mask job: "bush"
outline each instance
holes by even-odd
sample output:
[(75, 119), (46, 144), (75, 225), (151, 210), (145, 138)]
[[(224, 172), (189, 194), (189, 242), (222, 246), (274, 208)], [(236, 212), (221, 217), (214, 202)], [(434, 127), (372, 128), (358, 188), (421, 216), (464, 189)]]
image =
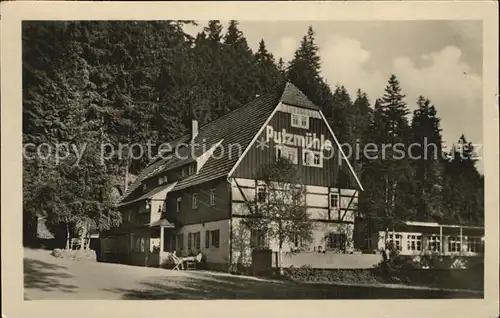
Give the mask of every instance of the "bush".
[(370, 270), (360, 269), (349, 270), (339, 269), (314, 269), (309, 266), (304, 266), (297, 268), (292, 266), (289, 268), (284, 269), (284, 275), (290, 279), (297, 281), (312, 282), (328, 282), (348, 284), (378, 283), (377, 279), (375, 278)]
[(76, 261), (97, 261), (96, 251), (92, 250), (76, 250), (58, 249), (54, 249), (51, 254), (55, 257), (63, 259), (71, 260)]

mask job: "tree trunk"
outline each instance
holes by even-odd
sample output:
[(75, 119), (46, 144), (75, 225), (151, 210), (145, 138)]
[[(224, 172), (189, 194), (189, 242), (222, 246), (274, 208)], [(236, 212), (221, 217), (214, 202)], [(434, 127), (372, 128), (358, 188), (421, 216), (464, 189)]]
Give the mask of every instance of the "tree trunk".
[(85, 238), (86, 234), (85, 231), (86, 225), (85, 227), (86, 222), (82, 222), (81, 224), (80, 235), (80, 250), (84, 250), (85, 246)]
[(85, 250), (90, 250), (91, 233), (90, 232), (90, 225), (88, 225), (87, 228), (87, 241), (85, 246)]
[(70, 248), (70, 237), (69, 224), (67, 221), (66, 226), (66, 249), (69, 250)]

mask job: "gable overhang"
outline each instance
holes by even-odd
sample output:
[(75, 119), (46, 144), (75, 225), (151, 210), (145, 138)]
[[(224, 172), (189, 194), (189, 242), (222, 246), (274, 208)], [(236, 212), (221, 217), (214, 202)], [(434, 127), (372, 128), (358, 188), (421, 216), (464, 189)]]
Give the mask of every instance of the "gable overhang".
[(323, 121), (327, 127), (331, 134), (339, 150), (340, 154), (342, 157), (346, 162), (352, 174), (355, 179), (360, 191), (364, 191), (364, 189), (359, 179), (350, 162), (344, 152), (336, 136), (323, 113), (320, 109), (319, 112)]
[(118, 207), (122, 207), (138, 202), (148, 200), (154, 200), (159, 198), (166, 197), (167, 193), (171, 191), (175, 186), (178, 182), (174, 182), (172, 183), (167, 185), (163, 187), (156, 188), (145, 194), (135, 199), (125, 202), (118, 204)]
[[(260, 136), (276, 113), (283, 105), (288, 105), (293, 106), (295, 105), (286, 104), (280, 101), (273, 110), (273, 111), (266, 120), (247, 146), (242, 154), (235, 164), (231, 169), (227, 176), (228, 181), (232, 176), (237, 168), (241, 163), (244, 158), (248, 152), (255, 143), (259, 136)], [(347, 165), (353, 176), (360, 191), (365, 191), (359, 179), (350, 162), (344, 152), (336, 136), (321, 110), (314, 110), (319, 113), (322, 120), (325, 124), (328, 130), (331, 134), (339, 150), (341, 157), (346, 161)]]
[(258, 138), (260, 136), (276, 113), (282, 104), (282, 102), (279, 102), (275, 107), (272, 112), (254, 136), (234, 165), (229, 172), (227, 176), (227, 179), (231, 178), (234, 172), (241, 163), (244, 158), (248, 152), (252, 147)]

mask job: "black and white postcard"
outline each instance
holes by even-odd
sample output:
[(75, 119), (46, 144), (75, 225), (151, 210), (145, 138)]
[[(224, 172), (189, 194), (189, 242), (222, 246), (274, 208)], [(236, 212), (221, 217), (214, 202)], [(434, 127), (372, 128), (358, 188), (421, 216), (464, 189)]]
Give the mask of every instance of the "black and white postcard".
[(2, 240), (3, 316), (8, 317), (46, 316), (155, 317), (166, 315), (319, 315), (330, 309), (354, 316), (395, 317), (413, 315), (493, 318), (498, 315), (498, 201), (498, 9), (493, 2), (298, 2), (32, 3), (2, 3)]

